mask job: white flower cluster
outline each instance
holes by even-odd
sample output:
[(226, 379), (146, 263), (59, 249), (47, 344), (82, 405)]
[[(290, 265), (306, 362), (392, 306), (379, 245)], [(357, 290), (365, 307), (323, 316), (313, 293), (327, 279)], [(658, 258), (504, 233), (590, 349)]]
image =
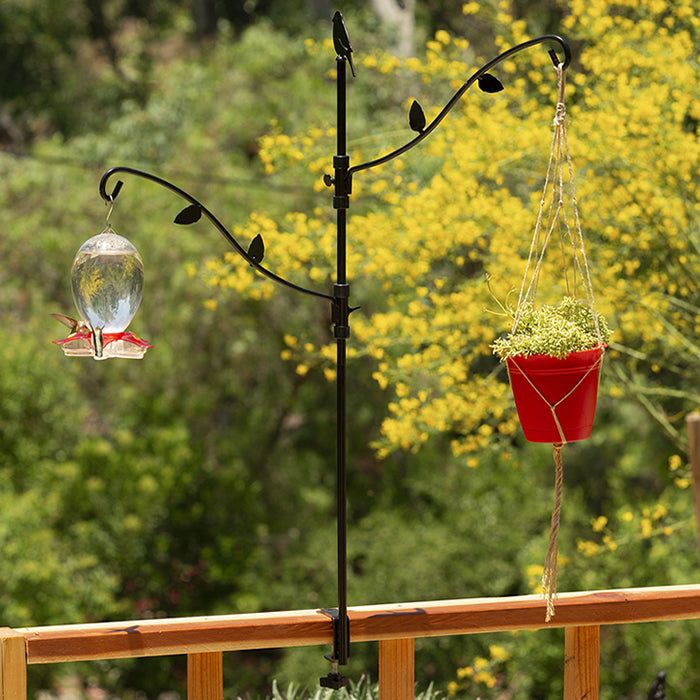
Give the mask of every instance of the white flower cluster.
[(575, 351), (586, 350), (597, 346), (600, 342), (607, 343), (611, 334), (603, 315), (597, 314), (599, 337), (591, 308), (571, 297), (564, 297), (557, 306), (546, 305), (536, 308), (530, 304), (521, 310), (516, 331), (498, 339), (491, 345), (492, 351), (502, 359), (518, 355), (544, 354), (562, 358)]

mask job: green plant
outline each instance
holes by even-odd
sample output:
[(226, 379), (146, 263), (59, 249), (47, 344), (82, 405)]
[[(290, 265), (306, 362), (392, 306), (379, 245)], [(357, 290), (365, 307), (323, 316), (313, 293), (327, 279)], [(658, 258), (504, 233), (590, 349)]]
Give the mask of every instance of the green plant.
[(559, 358), (563, 358), (571, 352), (590, 349), (609, 340), (610, 332), (605, 318), (574, 298), (566, 296), (556, 305), (545, 305), (535, 308), (530, 302), (521, 309), (515, 331), (495, 340), (491, 347), (494, 353), (503, 359), (517, 355), (545, 354)]
[[(367, 676), (363, 675), (357, 680), (350, 679), (348, 687), (342, 689), (337, 693), (331, 689), (317, 688), (310, 690), (293, 683), (289, 684), (285, 690), (281, 690), (277, 681), (273, 679), (271, 696), (260, 695), (260, 700), (265, 700), (266, 697), (272, 700), (329, 700), (335, 696), (343, 700), (376, 700), (379, 696), (378, 684), (372, 682)], [(439, 700), (444, 697), (443, 693), (434, 689), (432, 682), (425, 690), (421, 691), (417, 689), (415, 695), (416, 700)]]

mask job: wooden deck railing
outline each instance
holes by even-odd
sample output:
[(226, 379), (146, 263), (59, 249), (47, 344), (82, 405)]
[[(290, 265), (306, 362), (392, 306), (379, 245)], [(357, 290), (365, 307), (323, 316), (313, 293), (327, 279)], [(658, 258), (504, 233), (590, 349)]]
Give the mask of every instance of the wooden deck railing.
[[(600, 625), (700, 618), (700, 585), (692, 585), (559, 594), (554, 620), (546, 624), (544, 602), (539, 596), (453, 600), (354, 607), (349, 609), (352, 641), (379, 641), (379, 683), (381, 700), (403, 700), (414, 697), (414, 642), (417, 638), (557, 627), (565, 627), (565, 647), (561, 658), (564, 677), (564, 700), (591, 700), (599, 696)], [(186, 654), (188, 658), (188, 699), (193, 700), (221, 700), (223, 695), (222, 654), (228, 651), (330, 644), (332, 635), (330, 620), (317, 609), (283, 612), (40, 627), (0, 630), (0, 700), (25, 700), (27, 689), (27, 665), (118, 658)]]

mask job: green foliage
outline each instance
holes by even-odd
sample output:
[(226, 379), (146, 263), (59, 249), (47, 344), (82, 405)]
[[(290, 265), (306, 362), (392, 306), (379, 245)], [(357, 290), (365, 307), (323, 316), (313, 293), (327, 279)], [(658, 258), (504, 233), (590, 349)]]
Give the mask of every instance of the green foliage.
[[(5, 564), (0, 575), (0, 603), (5, 621), (16, 626), (40, 623), (57, 623), (71, 618), (94, 619), (112, 606), (119, 575), (99, 565), (102, 554), (94, 548), (78, 546), (74, 537), (61, 526), (65, 489), (77, 476), (78, 467), (71, 459), (72, 448), (80, 441), (80, 425), (73, 420), (86, 412), (82, 401), (67, 410), (66, 404), (73, 391), (75, 374), (55, 357), (46, 362), (36, 361), (42, 354), (41, 342), (10, 331), (0, 352), (3, 371), (0, 378), (0, 441), (4, 449), (0, 467), (0, 499), (3, 515), (0, 531), (0, 546)], [(31, 323), (27, 327), (38, 333), (37, 324)]]
[(157, 2), (136, 10), (117, 2), (19, 2), (11, 0), (0, 7), (0, 50), (6, 61), (0, 85), (4, 122), (13, 125), (8, 134), (16, 148), (25, 141), (57, 131), (66, 135), (79, 133), (81, 129), (99, 125), (120, 100), (144, 98), (150, 61), (142, 42), (155, 34), (146, 22), (158, 19), (162, 4)]
[(517, 314), (517, 327), (514, 332), (495, 340), (491, 347), (501, 359), (518, 355), (546, 354), (558, 358), (563, 358), (572, 352), (591, 349), (609, 341), (610, 332), (604, 318), (599, 314), (594, 315), (594, 311), (588, 306), (571, 297), (564, 297), (556, 306), (546, 305), (535, 307), (529, 303), (524, 305)]
[[(263, 697), (267, 697), (273, 700), (329, 700), (334, 697), (344, 700), (375, 700), (379, 693), (378, 686), (372, 683), (366, 676), (362, 676), (356, 681), (350, 679), (348, 685), (338, 691), (318, 688), (314, 692), (291, 683), (281, 689), (277, 682), (273, 681), (271, 694)], [(443, 695), (431, 686), (423, 690), (417, 690), (415, 696), (416, 700), (437, 700)]]

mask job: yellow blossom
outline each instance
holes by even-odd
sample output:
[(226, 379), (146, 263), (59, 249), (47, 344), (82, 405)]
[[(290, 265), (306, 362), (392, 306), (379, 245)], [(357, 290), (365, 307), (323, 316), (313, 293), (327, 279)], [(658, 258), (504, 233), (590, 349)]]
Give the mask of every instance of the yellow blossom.
[(499, 661), (506, 661), (510, 658), (510, 654), (506, 650), (504, 647), (496, 645), (489, 645), (489, 652), (492, 659)]
[(474, 679), (475, 682), (485, 685), (490, 688), (494, 687), (496, 683), (496, 680), (492, 674), (485, 670), (479, 672), (475, 674)]
[(669, 465), (670, 469), (674, 471), (678, 470), (681, 466), (683, 462), (680, 456), (674, 453), (669, 459)]
[(653, 520), (657, 521), (663, 518), (667, 515), (667, 511), (666, 507), (659, 503), (655, 505), (654, 510), (652, 516)]
[(592, 521), (592, 528), (594, 532), (600, 532), (604, 529), (608, 522), (608, 518), (604, 516), (600, 516)]
[(474, 659), (473, 664), (474, 669), (478, 671), (484, 669), (488, 666), (489, 662), (486, 658), (482, 657), (478, 657)]
[(579, 540), (577, 543), (577, 547), (578, 551), (582, 553), (587, 557), (591, 557), (598, 553), (600, 546), (596, 543), (592, 541), (584, 540)]

